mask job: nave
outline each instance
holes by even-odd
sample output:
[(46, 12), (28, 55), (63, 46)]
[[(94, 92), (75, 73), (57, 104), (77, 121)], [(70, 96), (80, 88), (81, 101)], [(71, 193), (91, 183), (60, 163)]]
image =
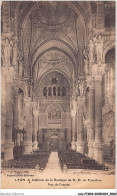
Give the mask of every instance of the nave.
[(29, 169), (36, 169), (40, 171), (44, 171), (44, 173), (52, 172), (56, 173), (57, 172), (61, 172), (59, 173), (66, 171), (70, 169), (80, 169), (99, 170), (107, 171), (108, 169), (107, 167), (102, 164), (100, 164), (93, 159), (90, 158), (80, 153), (78, 153), (72, 150), (67, 150), (65, 151), (54, 152), (46, 151), (37, 151), (29, 155), (23, 155), (22, 158), (18, 158), (2, 162), (2, 168), (10, 168)]

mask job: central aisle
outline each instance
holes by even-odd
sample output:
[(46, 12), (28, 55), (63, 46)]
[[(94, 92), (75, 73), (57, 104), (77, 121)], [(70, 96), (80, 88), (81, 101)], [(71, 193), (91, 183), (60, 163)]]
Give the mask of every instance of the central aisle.
[(50, 156), (47, 163), (46, 167), (44, 171), (44, 172), (48, 173), (47, 172), (51, 173), (49, 172), (53, 173), (62, 172), (60, 167), (58, 155), (58, 152), (51, 152)]

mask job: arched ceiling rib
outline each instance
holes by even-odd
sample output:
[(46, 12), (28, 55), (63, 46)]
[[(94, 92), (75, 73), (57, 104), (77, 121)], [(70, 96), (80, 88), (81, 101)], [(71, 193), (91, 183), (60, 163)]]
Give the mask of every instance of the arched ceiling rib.
[(49, 48), (47, 47), (46, 49), (42, 50), (40, 54), (38, 53), (37, 52), (37, 57), (36, 55), (34, 59), (36, 59), (32, 62), (33, 66), (33, 70), (34, 70), (36, 63), (41, 56), (47, 52), (51, 50), (56, 50), (61, 52), (67, 56), (65, 57), (68, 57), (71, 61), (74, 67), (75, 72), (76, 70), (76, 62), (75, 62), (73, 57), (71, 57), (71, 55), (61, 48), (54, 46), (50, 47)]
[(57, 48), (55, 49), (59, 48), (57, 49), (64, 52), (62, 53), (65, 53), (69, 55), (71, 59), (73, 59), (74, 64), (78, 63), (77, 62), (77, 57), (75, 52), (70, 45), (62, 40), (57, 39), (53, 40), (46, 40), (37, 47), (31, 56), (32, 62), (32, 67), (36, 58), (37, 59), (41, 54), (46, 53), (44, 52), (51, 49), (49, 48), (54, 48), (52, 49)]
[[(48, 3), (49, 4), (51, 3), (49, 2), (18, 2), (16, 6), (16, 12), (15, 16), (17, 19), (17, 25), (20, 41), (19, 40), (20, 44), (22, 42), (21, 38), (25, 40), (27, 33), (28, 32), (24, 32), (24, 37), (22, 34), (25, 29), (29, 30), (29, 26), (27, 29), (26, 26), (27, 24), (30, 25), (30, 20), (36, 20), (36, 24), (40, 25), (40, 22), (48, 26), (54, 26), (54, 32), (50, 29), (43, 29), (43, 25), (42, 27), (39, 26), (39, 31), (38, 33), (38, 29), (37, 29), (38, 35), (37, 33), (35, 37), (33, 34), (33, 40), (31, 46), (29, 43), (30, 38), (30, 34), (29, 32), (28, 42), (23, 42), (24, 44), (24, 59), (25, 65), (28, 70), (28, 66), (33, 67), (34, 70), (35, 65), (40, 57), (48, 51), (55, 50), (61, 51), (63, 53), (69, 58), (72, 63), (74, 67), (75, 72), (77, 75), (79, 68), (77, 67), (83, 66), (82, 63), (82, 58), (81, 54), (83, 49), (79, 50), (79, 46), (81, 46), (80, 42), (85, 42), (85, 38), (86, 28), (88, 22), (91, 14), (91, 4), (88, 2), (76, 2), (70, 2), (66, 1), (62, 2), (63, 1), (59, 2), (52, 2), (52, 7), (50, 6), (51, 11), (50, 14), (54, 9), (54, 14), (57, 13), (56, 6), (56, 5), (65, 7), (65, 9), (67, 5), (69, 10), (68, 12), (67, 8), (65, 13), (59, 10), (62, 10), (58, 8), (57, 9), (61, 12), (60, 16), (62, 23), (63, 24), (66, 20), (70, 21), (69, 17), (73, 16), (74, 20), (73, 24), (69, 24), (71, 25), (75, 25), (75, 21), (79, 18), (79, 23), (82, 23), (79, 27), (84, 29), (82, 35), (79, 31), (76, 24), (77, 31), (74, 26), (72, 29), (72, 26), (65, 26), (65, 29), (56, 29), (56, 26), (55, 19), (50, 17), (49, 19), (47, 18), (43, 18), (46, 16), (43, 14), (48, 12), (43, 9), (43, 13), (39, 13), (38, 10), (39, 9), (44, 6)], [(38, 14), (39, 16), (39, 24), (38, 21)], [(81, 40), (81, 35), (84, 36)], [(56, 18), (58, 17), (55, 17), (57, 21), (60, 21)], [(26, 49), (26, 47), (28, 47), (31, 49)], [(46, 24), (46, 21), (48, 21), (48, 24)], [(38, 28), (36, 25), (34, 28)], [(58, 25), (60, 24), (57, 22), (57, 26)], [(69, 34), (70, 31), (70, 36)], [(77, 40), (80, 39), (79, 41)]]
[(58, 32), (44, 32), (40, 37), (39, 35), (38, 39), (36, 39), (32, 48), (31, 52), (33, 55), (34, 50), (42, 44), (47, 41), (52, 40), (56, 40), (56, 39), (70, 46), (67, 47), (70, 47), (74, 52), (78, 50), (77, 49), (73, 41), (65, 32), (60, 31)]

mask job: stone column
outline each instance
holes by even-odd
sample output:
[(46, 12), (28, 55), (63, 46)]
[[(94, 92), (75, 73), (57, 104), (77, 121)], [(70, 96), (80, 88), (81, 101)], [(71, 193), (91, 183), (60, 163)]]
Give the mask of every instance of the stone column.
[(34, 111), (36, 112), (33, 112), (34, 116), (34, 139), (33, 146), (33, 150), (37, 150), (38, 146), (37, 138), (38, 124), (38, 111)]
[(14, 70), (12, 66), (11, 68), (7, 69), (6, 70), (6, 79), (7, 77), (6, 86), (6, 94), (7, 92), (6, 97), (6, 127), (5, 142), (5, 160), (8, 160), (13, 159), (13, 149), (14, 145), (12, 139), (12, 134), (13, 118), (13, 110), (12, 106), (13, 92), (12, 90), (13, 86), (13, 72)]
[(23, 133), (20, 133), (20, 144), (23, 144)]
[(84, 106), (85, 101), (84, 97), (79, 96), (77, 100), (78, 100), (78, 123), (77, 138), (77, 152), (79, 152), (83, 154), (84, 154), (84, 145), (85, 147), (84, 138), (84, 133), (83, 120)]
[(31, 99), (32, 98), (28, 97), (26, 98), (25, 99), (25, 103), (26, 117), (26, 128), (25, 126), (26, 132), (25, 136), (24, 149), (24, 154), (30, 154), (32, 151), (32, 106)]
[(3, 67), (1, 70), (1, 123), (2, 121), (1, 126), (1, 131), (2, 129), (1, 134), (1, 149), (2, 153), (4, 151), (5, 143), (5, 132), (6, 126), (5, 128), (6, 118), (6, 83), (5, 74), (5, 70)]
[(71, 100), (71, 112), (72, 126), (72, 139), (71, 146), (72, 150), (75, 150), (76, 148), (75, 136), (76, 124), (76, 119), (75, 121), (76, 113), (76, 104), (74, 98)]
[(108, 96), (107, 87), (107, 72), (106, 72), (104, 77), (105, 85), (104, 83), (105, 93), (105, 106), (107, 103), (107, 98), (108, 100), (107, 94)]
[(94, 92), (95, 88), (94, 83), (94, 79), (90, 76), (88, 77), (87, 78), (87, 84), (89, 87), (89, 101), (88, 108), (89, 106), (88, 113), (89, 111), (88, 115), (89, 121), (87, 132), (88, 132), (88, 156), (91, 158), (93, 158), (94, 154), (94, 150), (93, 147), (95, 139), (95, 129), (94, 131), (95, 123), (95, 96)]
[(94, 153), (94, 159), (98, 161), (99, 163), (103, 163), (103, 151), (102, 146), (103, 148), (102, 144), (103, 140), (102, 142), (102, 75), (104, 74), (105, 68), (105, 64), (100, 65), (96, 64), (93, 66), (93, 70), (92, 72), (95, 78), (95, 136)]
[(75, 138), (75, 116), (76, 115), (72, 116), (72, 143), (71, 144), (72, 150), (75, 150), (76, 149)]
[(19, 126), (18, 125), (19, 121), (18, 123), (19, 116), (18, 105), (18, 96), (19, 88), (17, 87), (15, 87), (14, 92), (14, 102), (13, 107), (14, 105), (14, 127), (15, 131), (18, 130)]
[(20, 146), (20, 134), (21, 133), (17, 132), (17, 145)]

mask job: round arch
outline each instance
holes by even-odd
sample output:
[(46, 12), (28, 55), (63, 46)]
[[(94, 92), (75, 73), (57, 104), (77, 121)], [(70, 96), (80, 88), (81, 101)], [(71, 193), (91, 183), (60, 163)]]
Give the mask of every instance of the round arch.
[(59, 111), (64, 112), (64, 111), (63, 107), (59, 104), (57, 103), (53, 103), (51, 104), (50, 104), (45, 108), (45, 112), (48, 113), (48, 111), (49, 111), (54, 107), (59, 109)]
[(62, 71), (58, 69), (53, 69), (55, 70), (52, 69), (47, 71), (43, 74), (42, 75), (39, 80), (39, 85), (44, 78), (45, 77), (47, 76), (45, 75), (51, 74), (53, 72), (57, 72), (63, 75), (66, 79), (71, 89), (72, 82), (71, 79), (67, 76), (65, 72), (62, 72)]
[[(85, 11), (82, 4), (82, 7), (78, 1), (78, 8), (71, 2), (63, 2), (63, 4), (65, 4), (70, 7), (73, 11), (75, 13), (78, 15), (82, 15), (86, 25), (87, 21), (88, 23), (88, 18), (86, 12), (86, 10)], [(47, 2), (36, 2), (36, 4), (33, 4), (35, 5), (31, 7), (29, 11), (24, 18), (24, 20), (22, 22), (22, 27), (26, 26), (25, 25), (26, 20), (27, 20), (34, 11), (36, 9), (43, 4)], [(87, 7), (88, 7), (87, 11), (89, 14), (90, 17), (91, 10), (91, 6), (88, 2)], [(85, 8), (86, 9), (86, 5)]]
[(74, 54), (76, 54), (77, 50), (75, 46), (75, 45), (70, 37), (66, 34), (60, 31), (58, 32), (56, 32), (56, 37), (54, 33), (51, 33), (51, 34), (48, 32), (46, 32), (39, 37), (35, 42), (33, 47), (31, 51), (32, 56), (33, 55), (37, 49), (46, 43), (47, 42), (56, 40), (54, 41), (58, 41), (67, 46), (73, 53)]
[[(83, 2), (78, 2), (77, 1), (78, 5), (77, 7), (73, 2), (68, 2), (69, 1), (65, 2), (61, 2), (63, 3), (70, 7), (77, 16), (79, 16), (80, 15), (83, 19), (87, 29), (87, 25), (90, 18), (90, 16), (92, 12), (91, 6), (90, 2), (86, 2), (85, 2), (85, 6)], [(31, 3), (31, 1), (28, 6), (27, 4), (27, 9), (25, 9), (25, 11), (22, 15), (22, 17), (19, 22), (18, 21), (18, 19), (16, 23), (15, 22), (16, 27), (15, 28), (17, 32), (18, 30), (18, 34), (21, 34), (22, 36), (22, 28), (26, 27), (25, 26), (25, 23), (30, 16), (34, 11), (36, 9), (40, 6), (46, 2), (35, 2), (35, 5), (33, 1), (32, 4)], [(18, 18), (18, 14), (20, 6), (20, 4), (23, 2), (18, 2), (16, 6), (15, 18)], [(16, 24), (18, 23), (20, 25), (17, 26)], [(29, 7), (29, 11), (27, 13), (27, 11)], [(87, 10), (86, 7), (86, 5), (87, 6)], [(87, 3), (87, 5), (86, 4)]]
[(103, 52), (103, 63), (105, 63), (105, 57), (108, 51), (114, 48), (115, 48), (115, 43), (114, 42), (111, 42), (107, 43), (105, 48)]

